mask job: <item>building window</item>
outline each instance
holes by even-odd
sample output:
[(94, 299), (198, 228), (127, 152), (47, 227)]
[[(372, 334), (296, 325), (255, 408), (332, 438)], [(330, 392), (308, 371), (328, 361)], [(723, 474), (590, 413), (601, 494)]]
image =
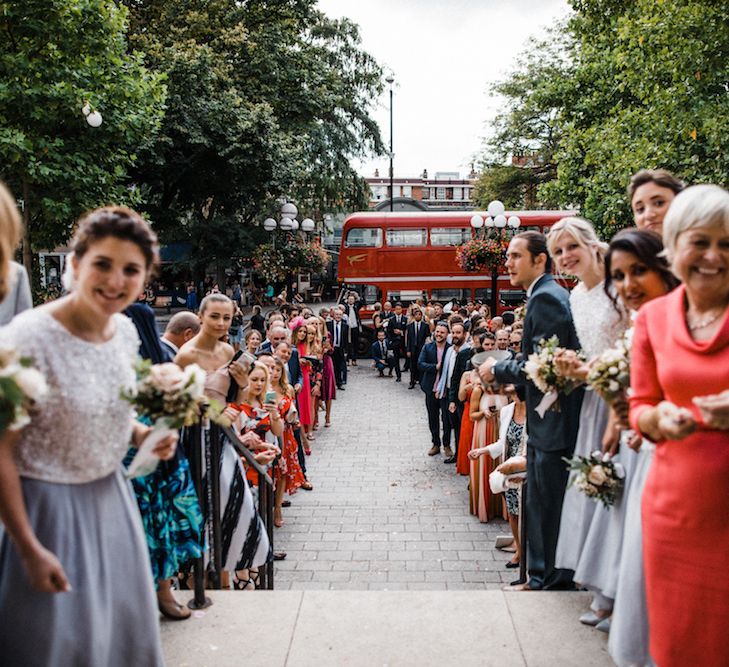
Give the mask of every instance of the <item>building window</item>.
[(454, 187), (453, 190), (453, 199), (459, 201), (463, 199), (463, 188), (459, 187)]
[(402, 196), (405, 197), (412, 197), (412, 186), (406, 185), (402, 187)]
[(386, 232), (387, 245), (393, 247), (408, 247), (425, 246), (427, 241), (427, 234), (426, 229), (399, 229), (395, 230), (391, 229)]
[(430, 233), (431, 243), (432, 246), (455, 246), (463, 244), (471, 239), (471, 228), (432, 228)]
[(445, 200), (445, 187), (437, 187), (436, 192), (436, 199), (439, 200)]
[(464, 201), (470, 201), (471, 197), (471, 188), (464, 188), (463, 193), (463, 197)]
[(345, 247), (382, 247), (382, 230), (378, 228), (354, 228), (347, 231)]

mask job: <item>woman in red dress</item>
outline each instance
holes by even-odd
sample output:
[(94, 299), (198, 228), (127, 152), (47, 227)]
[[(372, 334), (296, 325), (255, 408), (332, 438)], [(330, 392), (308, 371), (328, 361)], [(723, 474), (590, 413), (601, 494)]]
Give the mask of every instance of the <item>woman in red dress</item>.
[(470, 464), (468, 455), (471, 449), (473, 436), (474, 423), (471, 418), (470, 413), (470, 403), (474, 382), (480, 382), (477, 377), (474, 371), (463, 372), (459, 388), (458, 399), (464, 403), (464, 407), (458, 444), (458, 451), (456, 469), (457, 473), (461, 475), (469, 475), (470, 469)]
[(311, 374), (312, 368), (310, 363), (303, 358), (309, 354), (309, 347), (307, 341), (307, 325), (303, 323), (294, 328), (292, 338), (298, 351), (300, 364), (302, 373), (302, 387), (298, 394), (297, 398), (299, 417), (302, 433), (304, 440), (304, 448), (307, 454), (311, 454), (309, 440), (313, 438), (312, 433), (313, 420), (311, 386)]
[(677, 196), (664, 220), (664, 245), (674, 273), (683, 281), (683, 286), (642, 306), (637, 318), (632, 349), (630, 425), (658, 445), (643, 495), (644, 550), (651, 658), (662, 667), (726, 665), (729, 652), (729, 580), (724, 576), (729, 548), (729, 319), (729, 193), (717, 186), (692, 186)]

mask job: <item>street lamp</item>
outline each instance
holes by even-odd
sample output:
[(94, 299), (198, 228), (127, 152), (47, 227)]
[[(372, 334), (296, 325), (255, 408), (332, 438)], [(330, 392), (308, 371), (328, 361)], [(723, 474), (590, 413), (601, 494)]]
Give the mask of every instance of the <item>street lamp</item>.
[(390, 212), (393, 212), (394, 200), (394, 179), (393, 162), (394, 158), (393, 145), (393, 90), (394, 76), (391, 74), (386, 77), (386, 81), (389, 85), (390, 115), (390, 130), (389, 163), (390, 196)]
[[(286, 233), (286, 242), (292, 240), (288, 233), (295, 233), (300, 230), (306, 234), (314, 232), (316, 227), (314, 220), (310, 218), (305, 218), (300, 222), (295, 218), (298, 214), (298, 209), (293, 203), (284, 201), (281, 204), (279, 215), (279, 221), (272, 217), (266, 218), (263, 222), (263, 226), (264, 230), (272, 234), (272, 244), (275, 249), (276, 232), (277, 228)], [(290, 296), (291, 292), (291, 282), (290, 275), (287, 274), (287, 295)]]
[[(504, 204), (497, 200), (490, 202), (487, 208), (488, 216), (484, 219), (480, 214), (474, 214), (471, 218), (470, 223), (475, 232), (477, 238), (482, 227), (484, 238), (491, 238), (500, 242), (507, 238), (513, 237), (522, 222), (517, 215), (506, 216)], [(491, 266), (491, 290), (490, 299), (491, 317), (495, 316), (497, 312), (497, 294), (498, 272), (499, 264)]]

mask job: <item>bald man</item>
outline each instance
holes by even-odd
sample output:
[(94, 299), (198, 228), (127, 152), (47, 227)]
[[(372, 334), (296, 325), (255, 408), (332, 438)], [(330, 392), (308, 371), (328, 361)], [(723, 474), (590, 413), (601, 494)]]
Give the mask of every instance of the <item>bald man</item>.
[(160, 340), (163, 349), (169, 356), (171, 362), (174, 359), (181, 347), (198, 333), (201, 326), (199, 318), (196, 314), (190, 311), (182, 311), (177, 313), (169, 320), (164, 333)]

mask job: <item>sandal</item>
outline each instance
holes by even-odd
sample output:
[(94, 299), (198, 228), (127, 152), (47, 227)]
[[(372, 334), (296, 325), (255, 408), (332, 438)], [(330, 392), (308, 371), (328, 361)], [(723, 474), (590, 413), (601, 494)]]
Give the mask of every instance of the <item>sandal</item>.
[(324, 425), (325, 427), (329, 427), (331, 426), (331, 422), (327, 421)]
[(304, 447), (304, 451), (307, 456), (310, 455), (311, 455), (312, 451), (311, 451), (310, 447), (306, 446)]
[(250, 577), (246, 579), (239, 578), (237, 574), (234, 574), (233, 581), (233, 586), (234, 590), (242, 591), (249, 589), (254, 590), (256, 589), (254, 578)]
[[(167, 601), (163, 602), (158, 599), (158, 608), (160, 613), (167, 619), (174, 621), (187, 620), (191, 615), (191, 610), (175, 601), (174, 603)], [(173, 613), (172, 610), (174, 610), (178, 613)]]
[(307, 480), (302, 483), (300, 488), (309, 491), (313, 490), (313, 485)]

